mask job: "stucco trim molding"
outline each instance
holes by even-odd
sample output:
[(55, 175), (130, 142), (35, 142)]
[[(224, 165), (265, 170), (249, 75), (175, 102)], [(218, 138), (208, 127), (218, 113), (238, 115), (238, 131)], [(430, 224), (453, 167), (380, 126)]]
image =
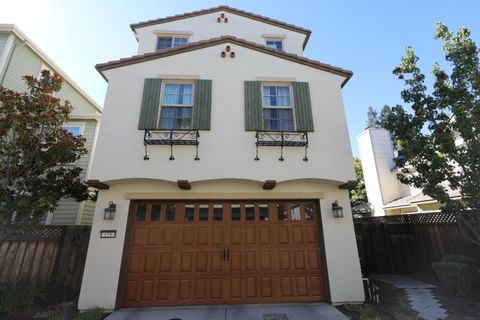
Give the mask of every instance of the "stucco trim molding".
[(166, 200), (164, 199), (172, 200), (179, 199), (177, 200), (192, 199), (227, 199), (231, 200), (250, 199), (322, 199), (324, 198), (323, 192), (284, 192), (274, 193), (270, 192), (254, 193), (240, 193), (236, 192), (228, 193), (196, 193), (192, 192), (186, 193), (159, 193), (137, 192), (125, 193), (125, 199), (129, 200), (152, 199)]

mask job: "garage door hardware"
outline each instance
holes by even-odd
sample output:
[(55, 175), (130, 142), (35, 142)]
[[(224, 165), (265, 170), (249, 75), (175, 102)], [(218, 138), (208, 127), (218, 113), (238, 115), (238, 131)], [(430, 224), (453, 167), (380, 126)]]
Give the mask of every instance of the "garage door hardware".
[(145, 151), (144, 160), (149, 160), (148, 153), (148, 145), (166, 145), (170, 146), (170, 156), (169, 160), (175, 160), (173, 153), (173, 145), (190, 145), (195, 146), (196, 151), (194, 160), (196, 161), (200, 160), (198, 154), (198, 150), (199, 140), (200, 135), (198, 130), (178, 129), (173, 130), (144, 130), (144, 143)]
[(223, 260), (225, 261), (229, 261), (230, 259), (230, 253), (229, 249), (224, 249), (223, 252)]

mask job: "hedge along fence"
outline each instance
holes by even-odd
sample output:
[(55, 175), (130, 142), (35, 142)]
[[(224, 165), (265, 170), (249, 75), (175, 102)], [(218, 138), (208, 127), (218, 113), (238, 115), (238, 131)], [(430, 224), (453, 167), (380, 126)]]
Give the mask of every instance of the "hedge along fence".
[(13, 283), (25, 281), (40, 282), (53, 286), (59, 293), (69, 296), (74, 296), (78, 294), (82, 278), (91, 228), (90, 226), (43, 226), (33, 227), (29, 226), (13, 225), (13, 226), (0, 226), (0, 283)]
[(462, 254), (480, 260), (480, 248), (471, 243), (462, 233), (457, 224), (455, 215), (440, 213), (426, 213), (422, 214), (415, 214), (375, 217), (354, 219), (355, 230), (358, 248), (364, 272), (368, 274), (381, 273), (403, 273), (431, 271), (431, 263), (440, 260), (445, 254)]

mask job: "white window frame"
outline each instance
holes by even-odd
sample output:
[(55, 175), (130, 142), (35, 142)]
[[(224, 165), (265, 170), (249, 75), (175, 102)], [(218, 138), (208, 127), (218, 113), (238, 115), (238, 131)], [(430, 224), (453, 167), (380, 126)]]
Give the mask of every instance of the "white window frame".
[[(190, 36), (188, 35), (181, 35), (163, 34), (157, 34), (156, 50), (163, 50), (174, 48), (176, 48), (174, 45), (175, 39), (185, 38), (187, 39), (187, 43), (184, 45), (188, 45), (190, 42)], [(159, 49), (158, 46), (158, 45), (160, 38), (171, 38), (172, 40), (171, 45), (169, 48)]]
[(80, 128), (79, 132), (79, 136), (83, 136), (85, 126), (85, 122), (69, 122), (62, 124), (62, 128), (63, 128), (68, 131), (66, 128), (67, 127), (78, 127)]
[[(177, 80), (171, 79), (173, 80), (162, 80), (161, 89), (160, 99), (159, 104), (159, 110), (157, 118), (157, 128), (163, 130), (176, 130), (174, 129), (169, 129), (161, 128), (160, 126), (161, 116), (161, 112), (163, 107), (184, 107), (188, 108), (188, 107), (192, 108), (191, 117), (191, 121), (193, 121), (194, 106), (195, 88), (195, 82), (192, 80)], [(165, 85), (168, 84), (191, 84), (192, 86), (192, 100), (191, 104), (165, 104), (163, 103), (165, 91)], [(190, 129), (191, 129), (192, 124), (191, 122)]]
[[(291, 109), (292, 111), (293, 130), (291, 131), (296, 131), (295, 105), (295, 103), (293, 93), (293, 87), (292, 83), (272, 82), (262, 82), (261, 85), (261, 92), (262, 114), (262, 127), (265, 131), (264, 119), (265, 121), (264, 114), (264, 109), (282, 109), (287, 110)], [(278, 86), (289, 87), (290, 98), (291, 106), (265, 106), (264, 103), (264, 87), (268, 87), (271, 86)], [(279, 130), (277, 131), (281, 131), (283, 130)]]
[[(285, 44), (282, 38), (275, 38), (271, 37), (269, 38), (265, 38), (265, 46), (266, 46), (271, 49), (273, 49), (280, 52), (285, 52)], [(282, 46), (281, 50), (274, 48), (269, 47), (267, 44), (268, 41), (280, 42)]]

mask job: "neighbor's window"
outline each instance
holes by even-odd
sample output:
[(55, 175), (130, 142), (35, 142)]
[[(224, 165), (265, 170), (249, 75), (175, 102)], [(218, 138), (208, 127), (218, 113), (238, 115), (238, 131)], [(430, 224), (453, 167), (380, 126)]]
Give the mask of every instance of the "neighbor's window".
[(62, 128), (69, 132), (74, 136), (77, 136), (82, 134), (82, 126), (80, 125), (62, 125)]
[(279, 131), (294, 131), (294, 126), (293, 109), (291, 93), (291, 87), (288, 85), (263, 85), (262, 88), (263, 116), (263, 126), (264, 130)]
[(273, 49), (280, 51), (283, 51), (283, 42), (282, 40), (274, 39), (268, 39), (270, 40), (266, 40), (266, 46)]
[(171, 36), (169, 37), (158, 37), (157, 44), (157, 50), (162, 50), (171, 48), (175, 48), (180, 46), (188, 44), (188, 37), (179, 37)]
[(193, 83), (165, 83), (163, 87), (163, 91), (161, 107), (159, 129), (190, 129), (191, 127), (192, 112), (193, 106)]

